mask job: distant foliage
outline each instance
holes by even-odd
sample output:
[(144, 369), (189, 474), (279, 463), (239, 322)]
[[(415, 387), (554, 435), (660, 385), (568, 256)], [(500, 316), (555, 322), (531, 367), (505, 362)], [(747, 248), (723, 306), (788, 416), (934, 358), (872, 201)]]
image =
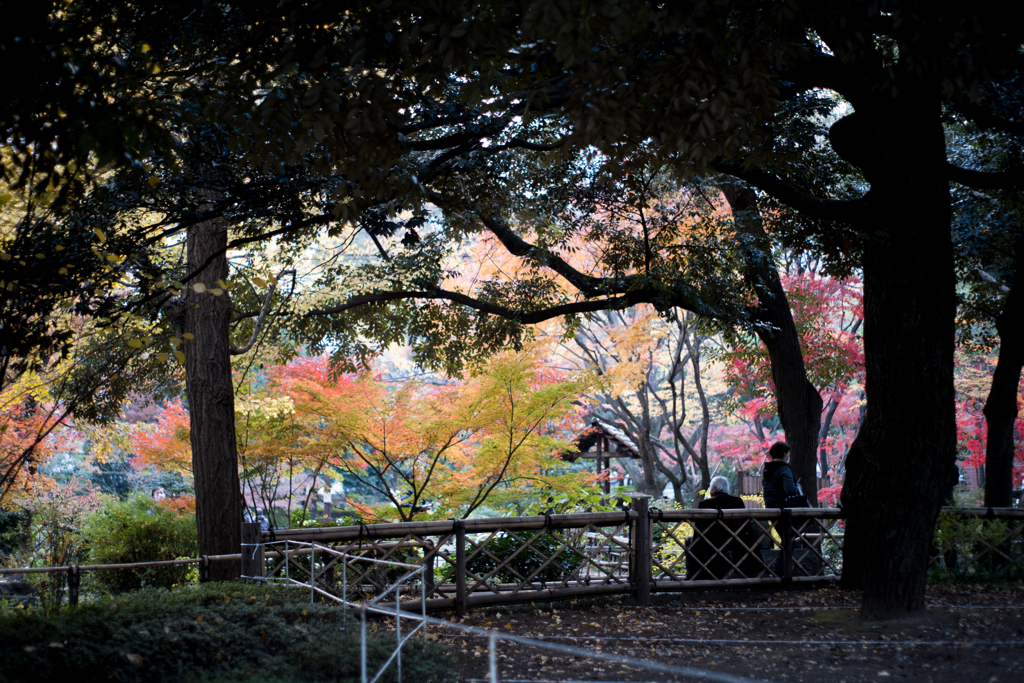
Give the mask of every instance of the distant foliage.
[[(104, 500), (91, 486), (73, 477), (66, 483), (60, 486), (35, 491), (31, 497), (22, 500), (23, 509), (30, 515), (29, 542), (7, 561), (13, 566), (58, 567), (82, 562), (84, 549), (82, 545), (80, 532), (88, 517), (103, 506)], [(67, 574), (62, 572), (39, 574), (29, 574), (27, 580), (36, 587), (43, 610), (49, 613), (58, 609), (63, 602), (66, 589)]]
[[(155, 502), (140, 494), (123, 501), (111, 503), (88, 520), (84, 533), (89, 555), (89, 563), (101, 564), (128, 563), (174, 559), (184, 557), (195, 557), (198, 552), (197, 536), (194, 513), (174, 510), (176, 503)], [(97, 572), (89, 575), (103, 591), (122, 592), (147, 586), (170, 587), (187, 581), (196, 568), (190, 565)]]

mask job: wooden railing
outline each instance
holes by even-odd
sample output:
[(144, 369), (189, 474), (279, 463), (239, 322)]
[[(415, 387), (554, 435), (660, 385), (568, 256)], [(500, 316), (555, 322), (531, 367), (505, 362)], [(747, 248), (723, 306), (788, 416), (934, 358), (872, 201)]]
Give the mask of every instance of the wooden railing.
[[(461, 615), (470, 607), (612, 595), (630, 595), (641, 604), (648, 604), (651, 594), (704, 588), (777, 585), (835, 580), (842, 574), (843, 518), (841, 510), (824, 508), (715, 510), (711, 509), (661, 510), (649, 507), (649, 497), (635, 495), (629, 509), (617, 512), (401, 523), (283, 530), (261, 533), (257, 524), (244, 524), (241, 554), (139, 563), (0, 569), (0, 574), (66, 573), (69, 603), (76, 604), (82, 572), (131, 569), (193, 563), (199, 565), (201, 581), (206, 579), (211, 561), (242, 561), (242, 575), (266, 582), (291, 572), (307, 581), (311, 575), (319, 587), (351, 602), (384, 592), (394, 581), (386, 565), (364, 560), (396, 561), (424, 566), (422, 585), (408, 586), (401, 602), (424, 602), (428, 610), (452, 610)], [(1024, 509), (945, 509), (939, 520), (931, 563), (932, 580), (1024, 580)], [(307, 547), (288, 546), (287, 541), (316, 542), (341, 552), (316, 554)]]
[(337, 557), (311, 564), (308, 549), (278, 550), (279, 559), (262, 558), (260, 543), (299, 541), (326, 544), (350, 558), (375, 558), (423, 565), (427, 610), (454, 609), (458, 615), (475, 606), (558, 600), (590, 596), (627, 594), (646, 605), (652, 593), (711, 587), (769, 585), (837, 579), (841, 570), (841, 512), (834, 509), (781, 510), (650, 510), (647, 496), (634, 496), (631, 508), (620, 512), (421, 522), (285, 530), (260, 534), (253, 524), (244, 543), (255, 550), (243, 560), (243, 574), (271, 580), (289, 571), (306, 579), (312, 574), (319, 585), (347, 600), (359, 593), (372, 594), (384, 589), (389, 580), (385, 571)]

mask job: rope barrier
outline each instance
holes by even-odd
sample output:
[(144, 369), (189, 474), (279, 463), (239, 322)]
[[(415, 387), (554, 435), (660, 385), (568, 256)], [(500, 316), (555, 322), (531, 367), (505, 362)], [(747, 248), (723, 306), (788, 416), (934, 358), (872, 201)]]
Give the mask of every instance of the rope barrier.
[[(768, 683), (762, 679), (754, 679), (651, 661), (547, 642), (505, 633), (491, 629), (485, 629), (447, 621), (427, 616), (423, 618), (425, 622), (434, 626), (452, 628), (476, 636), (505, 641), (528, 647), (533, 647), (592, 660), (598, 660), (642, 667), (650, 670), (725, 683)], [(393, 616), (393, 611), (379, 608), (365, 607), (360, 612), (370, 612)], [(420, 619), (421, 617), (412, 613), (407, 613), (409, 618)]]
[[(1024, 639), (1012, 641), (889, 641), (801, 640), (776, 640), (766, 639), (748, 640), (726, 639), (642, 637), (628, 636), (582, 636), (538, 635), (531, 638), (545, 638), (563, 640), (622, 641), (635, 642), (650, 642), (737, 645), (778, 645), (782, 644), (799, 645), (815, 645), (854, 646), (875, 645), (898, 646), (904, 647), (917, 645), (936, 646), (964, 646), (971, 647), (993, 645), (1015, 645), (1024, 646)], [(461, 634), (449, 634), (439, 633), (437, 637), (463, 638), (468, 636)], [(472, 633), (469, 637), (483, 637)]]

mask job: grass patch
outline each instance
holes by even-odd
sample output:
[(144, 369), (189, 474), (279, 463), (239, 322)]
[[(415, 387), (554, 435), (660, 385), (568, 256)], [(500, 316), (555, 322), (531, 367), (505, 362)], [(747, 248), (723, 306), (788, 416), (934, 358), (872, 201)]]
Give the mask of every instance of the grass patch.
[[(309, 603), (308, 593), (284, 587), (219, 583), (165, 590), (151, 589), (86, 603), (48, 617), (36, 610), (0, 609), (0, 681), (15, 683), (43, 680), (108, 681), (359, 681), (359, 624), (334, 605)], [(421, 683), (455, 679), (453, 657), (446, 649), (418, 638), (407, 643), (402, 654), (403, 678)], [(367, 647), (371, 676), (391, 653), (395, 640), (387, 634), (370, 634)], [(396, 680), (394, 665), (382, 680)]]
[(807, 619), (810, 625), (819, 627), (838, 628), (845, 630), (870, 630), (873, 624), (860, 620), (859, 609), (823, 609), (812, 612)]

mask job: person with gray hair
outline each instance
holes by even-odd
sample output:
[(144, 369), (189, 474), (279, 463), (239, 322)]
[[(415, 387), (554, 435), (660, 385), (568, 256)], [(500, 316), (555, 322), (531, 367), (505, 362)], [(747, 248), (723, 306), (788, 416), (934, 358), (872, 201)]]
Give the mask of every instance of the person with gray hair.
[[(688, 547), (688, 578), (697, 580), (725, 579), (734, 569), (734, 565), (740, 568), (740, 576), (746, 575), (748, 549), (744, 545), (750, 548), (754, 547), (756, 532), (745, 519), (730, 520), (702, 520), (695, 523), (695, 532), (692, 542)], [(716, 476), (710, 480), (708, 487), (708, 497), (699, 503), (699, 509), (745, 509), (742, 498), (731, 495), (729, 481), (723, 476)], [(737, 534), (742, 541), (737, 539), (733, 534)]]
[(721, 492), (727, 495), (731, 494), (729, 483), (725, 477), (721, 476), (715, 476), (710, 481), (708, 491), (709, 496), (714, 496), (715, 493)]

